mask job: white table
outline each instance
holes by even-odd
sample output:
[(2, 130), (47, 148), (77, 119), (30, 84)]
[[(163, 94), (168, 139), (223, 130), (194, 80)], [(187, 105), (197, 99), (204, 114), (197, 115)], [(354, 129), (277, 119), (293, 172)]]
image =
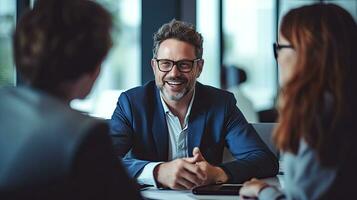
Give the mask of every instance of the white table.
[[(198, 199), (205, 200), (237, 200), (239, 196), (233, 195), (196, 195), (192, 194), (191, 190), (160, 190), (153, 187), (148, 187), (141, 191), (142, 196), (146, 198), (160, 200), (194, 200)], [(262, 179), (265, 181), (270, 184), (275, 186), (280, 187), (280, 177), (271, 177), (273, 178)]]

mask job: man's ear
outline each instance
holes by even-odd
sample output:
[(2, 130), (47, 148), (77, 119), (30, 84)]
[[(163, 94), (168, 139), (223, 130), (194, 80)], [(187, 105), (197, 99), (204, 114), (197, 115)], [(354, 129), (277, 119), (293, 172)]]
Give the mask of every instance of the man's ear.
[(156, 60), (155, 59), (151, 59), (151, 66), (154, 74), (155, 74), (156, 64)]
[(196, 78), (200, 78), (199, 77), (202, 72), (204, 64), (204, 60), (202, 59), (197, 62), (198, 71), (196, 77)]

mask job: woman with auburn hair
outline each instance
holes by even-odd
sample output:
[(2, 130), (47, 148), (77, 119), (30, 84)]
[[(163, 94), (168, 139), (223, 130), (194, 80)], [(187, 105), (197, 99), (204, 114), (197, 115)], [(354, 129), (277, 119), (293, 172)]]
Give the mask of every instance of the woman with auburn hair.
[(279, 123), (275, 131), (274, 140), (277, 146), (283, 153), (284, 180), (283, 191), (264, 182), (256, 179), (246, 182), (240, 192), (241, 198), (278, 199), (344, 199), (348, 197), (355, 197), (357, 192), (349, 182), (356, 179), (356, 139), (355, 135), (357, 122), (354, 117), (356, 112), (357, 78), (357, 26), (351, 15), (340, 7), (333, 4), (315, 4), (294, 9), (288, 12), (283, 18), (280, 29), (278, 43), (274, 44), (274, 52), (280, 67), (280, 80), (282, 87), (279, 99)]

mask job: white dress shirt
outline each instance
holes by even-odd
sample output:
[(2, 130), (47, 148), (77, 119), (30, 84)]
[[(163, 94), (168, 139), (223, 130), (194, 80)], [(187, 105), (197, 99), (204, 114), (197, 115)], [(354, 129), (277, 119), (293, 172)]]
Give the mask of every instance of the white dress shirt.
[[(169, 137), (169, 145), (168, 160), (170, 161), (179, 158), (189, 157), (188, 156), (187, 136), (188, 132), (188, 121), (190, 113), (194, 99), (195, 93), (194, 89), (193, 94), (190, 103), (185, 116), (183, 128), (182, 127), (179, 118), (172, 113), (167, 105), (164, 101), (160, 91), (160, 97), (163, 108), (165, 113), (166, 121), (168, 129)], [(137, 179), (138, 183), (141, 184), (153, 185), (157, 188), (156, 182), (154, 178), (153, 172), (155, 167), (162, 162), (150, 162), (145, 166), (143, 170), (140, 174)]]

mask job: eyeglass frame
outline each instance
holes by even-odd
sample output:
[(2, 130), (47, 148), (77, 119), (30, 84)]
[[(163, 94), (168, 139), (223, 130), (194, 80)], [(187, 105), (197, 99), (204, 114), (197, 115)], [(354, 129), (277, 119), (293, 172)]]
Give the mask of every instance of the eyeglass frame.
[[(170, 72), (173, 68), (175, 64), (179, 72), (184, 73), (188, 73), (192, 71), (194, 67), (194, 64), (198, 62), (196, 61), (200, 61), (202, 60), (201, 58), (197, 58), (193, 60), (184, 59), (182, 60), (175, 61), (168, 59), (162, 59), (152, 58), (156, 61), (158, 69), (160, 70), (158, 71), (165, 72)], [(168, 70), (162, 70), (160, 67), (159, 62), (161, 61), (168, 61), (172, 63), (171, 68)], [(191, 62), (192, 64), (192, 66), (189, 71), (183, 71), (181, 70), (179, 62), (180, 63), (182, 62)]]
[(273, 50), (275, 59), (279, 58), (278, 57), (278, 53), (281, 49), (285, 48), (289, 48), (293, 49), (294, 47), (291, 45), (281, 45), (277, 42), (274, 42), (273, 45)]

